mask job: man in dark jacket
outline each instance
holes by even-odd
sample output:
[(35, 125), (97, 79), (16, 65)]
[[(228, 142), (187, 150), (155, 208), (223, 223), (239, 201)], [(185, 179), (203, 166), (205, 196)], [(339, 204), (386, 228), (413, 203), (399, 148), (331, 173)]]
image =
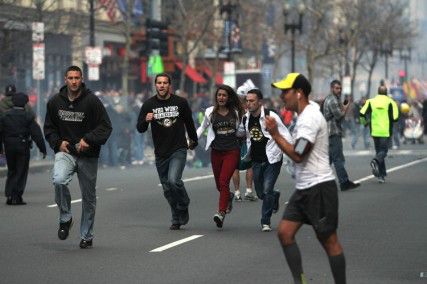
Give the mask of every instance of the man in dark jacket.
[(46, 147), (43, 139), (43, 135), (40, 127), (36, 122), (33, 116), (24, 110), (24, 108), (28, 101), (28, 96), (22, 93), (17, 93), (12, 96), (12, 101), (13, 105), (12, 109), (5, 111), (0, 118), (0, 150), (3, 143), (4, 145), (8, 169), (7, 178), (5, 188), (5, 194), (7, 199), (6, 204), (11, 205), (26, 205), (22, 198), (25, 188), (28, 174), (31, 142), (33, 139), (40, 150), (43, 154), (44, 159), (46, 155)]
[(80, 248), (87, 248), (92, 247), (93, 231), (96, 203), (96, 182), (100, 147), (106, 142), (112, 131), (111, 122), (102, 103), (84, 84), (81, 68), (75, 66), (69, 66), (65, 73), (65, 81), (66, 85), (61, 88), (58, 94), (54, 95), (48, 102), (44, 128), (45, 137), (56, 154), (53, 172), (53, 181), (55, 188), (55, 200), (60, 211), (60, 221), (58, 233), (59, 239), (64, 240), (68, 237), (69, 231), (73, 223), (71, 208), (71, 196), (67, 186), (71, 180), (74, 172), (77, 172), (82, 196), (82, 211), (80, 231)]

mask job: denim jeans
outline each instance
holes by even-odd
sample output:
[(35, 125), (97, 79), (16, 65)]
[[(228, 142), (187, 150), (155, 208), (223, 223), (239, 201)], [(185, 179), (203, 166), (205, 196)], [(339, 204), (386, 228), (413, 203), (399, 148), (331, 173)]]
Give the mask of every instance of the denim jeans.
[(179, 210), (186, 210), (190, 202), (189, 198), (182, 180), (182, 174), (186, 163), (187, 153), (187, 149), (181, 147), (168, 157), (156, 157), (156, 166), (161, 184), (163, 188), (163, 193), (171, 208), (172, 218), (172, 224), (179, 224)]
[(81, 239), (90, 240), (93, 238), (93, 230), (96, 206), (96, 185), (98, 165), (98, 158), (75, 157), (75, 156), (62, 152), (55, 153), (55, 159), (53, 171), (53, 182), (55, 189), (55, 200), (58, 206), (60, 213), (59, 222), (67, 222), (72, 218), (71, 207), (71, 197), (68, 185), (72, 179), (73, 174), (76, 173), (79, 181), (82, 199), (82, 210), (80, 230)]
[(337, 135), (333, 135), (329, 136), (329, 155), (330, 163), (334, 165), (337, 176), (340, 184), (342, 184), (348, 181), (348, 175), (344, 166), (345, 164), (345, 159), (343, 153), (343, 147), (342, 140), (341, 136)]
[(253, 177), (255, 190), (257, 195), (259, 199), (263, 200), (261, 214), (261, 224), (265, 224), (270, 225), (272, 221), (270, 221), (273, 210), (274, 203), (277, 196), (273, 189), (278, 177), (279, 176), (283, 160), (282, 160), (271, 165), (268, 161), (260, 163), (258, 162), (253, 162)]
[(384, 177), (388, 174), (386, 172), (385, 159), (387, 155), (389, 146), (389, 142), (390, 138), (386, 137), (373, 137), (376, 154), (375, 159), (377, 160), (379, 168), (379, 173), (380, 177)]
[(136, 130), (133, 132), (132, 139), (132, 160), (135, 161), (143, 161), (144, 159), (145, 135), (140, 133)]

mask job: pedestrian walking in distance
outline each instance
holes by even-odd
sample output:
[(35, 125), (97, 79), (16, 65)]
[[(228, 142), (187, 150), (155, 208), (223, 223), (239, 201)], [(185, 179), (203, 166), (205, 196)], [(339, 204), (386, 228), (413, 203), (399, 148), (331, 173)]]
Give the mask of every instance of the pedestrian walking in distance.
[(96, 188), (98, 161), (101, 145), (105, 144), (111, 133), (112, 129), (111, 122), (103, 105), (97, 96), (89, 90), (83, 82), (83, 75), (81, 69), (76, 66), (71, 66), (66, 69), (65, 76), (65, 85), (48, 101), (44, 129), (45, 138), (55, 153), (53, 172), (53, 182), (55, 189), (55, 200), (59, 210), (59, 223), (58, 236), (60, 240), (66, 240), (73, 223), (71, 208), (71, 195), (68, 186), (75, 172), (77, 173), (82, 197), (82, 211), (80, 227), (80, 248), (84, 249), (92, 247), (94, 235), (93, 230), (95, 218), (96, 202)]
[(342, 140), (343, 132), (342, 123), (348, 110), (352, 102), (348, 101), (341, 102), (341, 92), (342, 90), (341, 81), (335, 80), (330, 83), (331, 92), (325, 99), (323, 106), (323, 113), (328, 125), (329, 141), (329, 157), (330, 163), (334, 164), (335, 169), (338, 179), (340, 185), (341, 191), (347, 191), (359, 187), (360, 183), (355, 183), (349, 180), (348, 174), (345, 168), (345, 160), (343, 152), (343, 147)]
[(365, 125), (369, 123), (371, 131), (371, 136), (373, 137), (376, 154), (370, 163), (373, 175), (378, 178), (379, 183), (384, 183), (387, 175), (385, 160), (387, 156), (389, 145), (389, 140), (391, 139), (393, 123), (399, 119), (399, 112), (398, 107), (394, 100), (387, 95), (387, 88), (381, 85), (378, 89), (378, 94), (373, 98), (366, 101), (360, 111), (360, 122)]

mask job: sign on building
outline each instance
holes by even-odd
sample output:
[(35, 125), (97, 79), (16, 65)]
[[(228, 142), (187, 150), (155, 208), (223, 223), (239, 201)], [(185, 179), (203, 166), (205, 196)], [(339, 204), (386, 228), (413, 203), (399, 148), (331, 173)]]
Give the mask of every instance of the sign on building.
[(42, 42), (44, 39), (44, 23), (42, 22), (33, 22), (32, 25), (32, 41), (35, 42)]
[(44, 43), (34, 43), (33, 46), (33, 79), (36, 80), (44, 80), (45, 78), (45, 47)]

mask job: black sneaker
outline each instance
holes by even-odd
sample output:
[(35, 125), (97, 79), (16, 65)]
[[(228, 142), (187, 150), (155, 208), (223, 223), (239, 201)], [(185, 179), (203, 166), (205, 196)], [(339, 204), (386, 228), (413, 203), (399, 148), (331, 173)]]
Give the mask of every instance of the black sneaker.
[(12, 205), (12, 197), (7, 197), (6, 204), (8, 205)]
[(183, 210), (179, 210), (179, 221), (180, 225), (186, 225), (189, 221), (189, 213), (188, 208), (187, 208)]
[(15, 201), (14, 205), (25, 205), (28, 203), (24, 202), (24, 201), (22, 197), (21, 196), (16, 198), (16, 203)]
[(380, 177), (379, 171), (379, 167), (378, 162), (376, 159), (373, 159), (370, 163), (370, 165), (372, 169), (372, 173), (376, 178)]
[(222, 228), (223, 226), (224, 219), (225, 217), (225, 213), (223, 213), (219, 212), (214, 215), (213, 219), (216, 224), (216, 225), (218, 228)]
[(69, 235), (69, 231), (71, 228), (73, 224), (73, 220), (72, 217), (69, 221), (64, 223), (60, 222), (60, 225), (58, 231), (58, 237), (60, 240), (64, 240), (67, 239), (68, 235)]
[(234, 195), (235, 197), (234, 193), (230, 192), (228, 206), (226, 212), (227, 214), (231, 213), (231, 212), (233, 208), (233, 205)]
[(345, 191), (349, 190), (354, 189), (360, 186), (360, 183), (355, 183), (349, 180), (344, 183), (340, 185), (341, 189), (341, 191)]
[(168, 228), (171, 230), (179, 230), (181, 225), (179, 224), (173, 224)]
[(81, 240), (79, 245), (81, 249), (93, 248), (92, 247), (93, 243), (92, 240), (85, 240), (83, 239)]
[(279, 210), (280, 202), (279, 204), (280, 194), (282, 194), (278, 191), (273, 191), (275, 198), (273, 208), (273, 213), (277, 213)]

